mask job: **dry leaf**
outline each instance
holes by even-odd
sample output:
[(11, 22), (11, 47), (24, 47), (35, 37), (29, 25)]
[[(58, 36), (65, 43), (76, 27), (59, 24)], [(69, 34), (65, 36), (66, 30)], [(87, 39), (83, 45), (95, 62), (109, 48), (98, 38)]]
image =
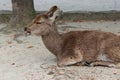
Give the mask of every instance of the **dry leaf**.
[(65, 74), (65, 70), (58, 70), (58, 74), (62, 75)]
[(26, 48), (33, 48), (33, 46), (29, 46)]
[(10, 64), (13, 65), (15, 65), (15, 63)]
[(10, 41), (6, 42), (9, 44), (12, 44), (12, 42)]
[(53, 75), (55, 73), (51, 71), (47, 74), (49, 75)]

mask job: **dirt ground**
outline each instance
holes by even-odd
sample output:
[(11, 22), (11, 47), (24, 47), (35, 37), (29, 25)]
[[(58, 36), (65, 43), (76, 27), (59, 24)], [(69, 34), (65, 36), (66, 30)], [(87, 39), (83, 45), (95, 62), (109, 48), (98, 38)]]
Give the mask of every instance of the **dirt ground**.
[[(12, 33), (6, 34), (0, 33), (0, 80), (120, 80), (120, 69), (109, 68), (105, 67), (89, 67), (77, 66), (61, 67), (57, 67), (56, 62), (56, 57), (49, 52), (45, 47), (42, 41), (41, 37), (38, 37), (33, 35), (26, 37), (23, 35), (18, 38), (19, 41), (14, 40), (14, 37), (16, 33)], [(120, 33), (120, 21), (77, 21), (75, 22), (65, 22), (64, 24), (60, 24), (58, 27), (59, 31), (62, 32), (67, 32), (73, 30), (100, 30), (110, 32), (112, 32), (119, 35)], [(4, 27), (7, 25), (5, 24), (0, 24), (0, 28)]]

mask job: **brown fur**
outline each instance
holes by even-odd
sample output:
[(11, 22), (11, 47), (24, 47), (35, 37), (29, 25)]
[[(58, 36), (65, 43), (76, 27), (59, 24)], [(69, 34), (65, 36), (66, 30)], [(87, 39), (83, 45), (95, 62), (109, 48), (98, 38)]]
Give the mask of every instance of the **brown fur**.
[(56, 28), (56, 26), (54, 22), (56, 21), (51, 22), (50, 18), (49, 20), (49, 15), (53, 15), (56, 10), (58, 10), (57, 6), (54, 6), (51, 8), (50, 9), (47, 13), (38, 15), (37, 18), (36, 16), (34, 20), (33, 18), (33, 21), (29, 24), (27, 26), (25, 30), (28, 32), (30, 31), (30, 32), (39, 36), (42, 36), (43, 41), (45, 45), (48, 49), (49, 50), (56, 56), (57, 56), (58, 52), (62, 51), (61, 50), (61, 46), (62, 42), (61, 40), (62, 40), (60, 36), (61, 36), (58, 32)]
[[(70, 57), (82, 55), (82, 60), (78, 62), (88, 62), (92, 64), (92, 66), (94, 65), (90, 62), (102, 61), (106, 61), (103, 63), (108, 62), (120, 62), (120, 37), (112, 33), (106, 32), (97, 31), (91, 30), (93, 31), (78, 31), (70, 32), (65, 34), (65, 38), (63, 43), (64, 44), (63, 46), (62, 53), (60, 55), (60, 61), (57, 63), (60, 65), (68, 65), (68, 63), (73, 61), (72, 59), (75, 59), (73, 58), (70, 59)], [(106, 56), (105, 60), (99, 59), (98, 56), (100, 55), (106, 55)], [(77, 50), (79, 50), (77, 55), (75, 52)], [(98, 63), (98, 65), (102, 65), (100, 64)], [(76, 60), (73, 62), (77, 61), (76, 62), (78, 61)], [(77, 58), (80, 59), (80, 58), (81, 57)], [(76, 59), (76, 57), (74, 58)]]
[[(58, 64), (59, 66), (66, 65), (77, 64), (75, 63), (84, 62), (82, 63), (87, 62), (92, 64), (89, 64), (93, 66), (96, 65), (103, 65), (105, 64), (110, 67), (113, 63), (114, 65), (114, 67), (120, 66), (119, 61), (120, 63), (120, 37), (112, 33), (107, 32), (103, 32), (95, 30), (87, 31), (73, 31), (63, 34), (59, 34), (56, 28), (55, 22), (56, 18), (55, 16), (57, 15), (60, 10), (61, 9), (55, 7), (55, 9), (50, 9), (49, 13), (51, 14), (46, 13), (35, 18), (33, 22), (29, 24), (26, 30), (28, 33), (28, 31), (38, 36), (42, 36), (43, 41), (48, 50), (50, 50), (58, 59)], [(48, 16), (51, 15), (53, 16)], [(60, 12), (59, 14), (61, 14)], [(58, 15), (57, 16), (58, 18)], [(51, 18), (52, 17), (54, 18)], [(40, 23), (41, 22), (43, 23)]]

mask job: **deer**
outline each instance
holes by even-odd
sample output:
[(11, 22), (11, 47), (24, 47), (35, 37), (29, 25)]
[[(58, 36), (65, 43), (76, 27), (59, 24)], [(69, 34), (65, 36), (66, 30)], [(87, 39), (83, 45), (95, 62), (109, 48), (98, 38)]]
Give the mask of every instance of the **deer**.
[(53, 6), (48, 12), (41, 14), (35, 17), (32, 22), (27, 25), (27, 27), (25, 27), (25, 32), (28, 34), (32, 34), (37, 36), (41, 36), (44, 44), (49, 51), (54, 55), (57, 57), (58, 61), (57, 60), (57, 65), (61, 67), (63, 66), (67, 66), (76, 64), (80, 64), (82, 66), (87, 64), (90, 66), (105, 66), (109, 67), (120, 68), (120, 37), (117, 35), (113, 33), (109, 32), (105, 32), (97, 30), (93, 30), (77, 31), (72, 31), (65, 33), (60, 34), (57, 29), (56, 20), (61, 16), (62, 12), (62, 10), (56, 6)]

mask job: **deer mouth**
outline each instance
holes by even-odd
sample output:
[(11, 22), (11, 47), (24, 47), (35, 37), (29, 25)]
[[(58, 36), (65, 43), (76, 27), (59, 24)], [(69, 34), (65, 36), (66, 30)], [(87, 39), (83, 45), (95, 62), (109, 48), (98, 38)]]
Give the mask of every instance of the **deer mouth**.
[(27, 36), (31, 35), (31, 31), (27, 29), (29, 28), (26, 27), (24, 29), (26, 37)]

